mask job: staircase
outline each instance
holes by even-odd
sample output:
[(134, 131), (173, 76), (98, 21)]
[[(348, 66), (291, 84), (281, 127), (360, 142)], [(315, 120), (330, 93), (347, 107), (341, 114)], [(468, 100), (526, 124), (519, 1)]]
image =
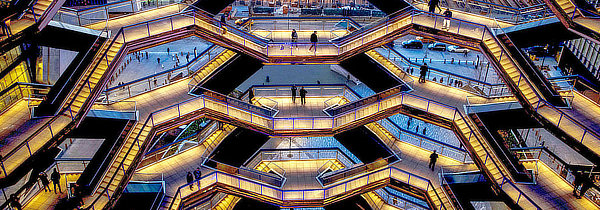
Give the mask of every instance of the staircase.
[(476, 139), (483, 139), (481, 135), (477, 132), (472, 132), (470, 128), (462, 117), (455, 119), (455, 124), (457, 129), (461, 132), (462, 136), (467, 140), (469, 144), (472, 148), (475, 153), (479, 158), (488, 170), (496, 183), (500, 183), (504, 180), (504, 176), (509, 174), (505, 168), (498, 168), (494, 161), (490, 159), (498, 159), (493, 154), (489, 154), (490, 151), (494, 151), (487, 145), (483, 145)]
[(444, 193), (438, 193), (436, 192), (441, 192), (444, 190), (441, 188), (436, 186), (434, 189), (431, 189), (426, 192), (432, 204), (434, 205), (435, 209), (441, 210), (448, 209), (454, 209), (453, 205), (445, 195)]
[(505, 54), (498, 43), (494, 38), (484, 40), (484, 44), (488, 47), (492, 55), (498, 62), (501, 67), (513, 83), (518, 87), (519, 91), (527, 101), (531, 107), (535, 107), (540, 100), (537, 95), (534, 89), (529, 83), (525, 77), (522, 77), (520, 72), (507, 54)]
[[(31, 20), (39, 20), (39, 19), (44, 13), (48, 8), (52, 2), (52, 0), (37, 0), (34, 6), (33, 7), (33, 12), (32, 14), (30, 9), (27, 13), (26, 11), (25, 17)], [(35, 14), (35, 18), (34, 16)]]
[(189, 83), (190, 88), (193, 88), (201, 82), (222, 65), (226, 62), (230, 60), (236, 53), (233, 51), (226, 49), (218, 55), (216, 59), (213, 59), (202, 67), (202, 68), (195, 73)]
[(576, 11), (575, 5), (569, 0), (554, 0), (560, 7), (565, 13), (569, 19), (570, 18), (574, 16), (573, 15)]
[(217, 204), (212, 207), (213, 210), (230, 210), (234, 208), (238, 201), (239, 202), (241, 199), (241, 197), (236, 196), (228, 194), (225, 197), (220, 200)]
[[(137, 154), (141, 146), (150, 132), (153, 126), (144, 126), (144, 124), (138, 122), (130, 133), (128, 137), (119, 150), (118, 154), (109, 167), (98, 188), (94, 192), (92, 197), (102, 197), (95, 206), (104, 206), (104, 204), (108, 202), (109, 198), (107, 196), (113, 196), (115, 190), (120, 183), (124, 176), (126, 171), (132, 163), (133, 159)], [(136, 141), (136, 136), (139, 141), (139, 145)]]
[(413, 80), (411, 79), (409, 74), (407, 74), (403, 71), (391, 61), (379, 53), (374, 50), (370, 50), (366, 52), (366, 54), (378, 63), (383, 66), (387, 69), (394, 75), (395, 75), (401, 78), (400, 79), (404, 80), (408, 79)]
[[(102, 77), (108, 69), (109, 65), (117, 55), (123, 43), (115, 40), (111, 45), (109, 42), (105, 42), (105, 44), (98, 52), (91, 64), (82, 76), (80, 80), (70, 94), (68, 98), (65, 102), (73, 102), (68, 107), (74, 116), (76, 114), (81, 110), (83, 105), (90, 96), (92, 92)], [(69, 113), (67, 112), (64, 114), (69, 115)], [(106, 56), (103, 55), (106, 51)], [(106, 77), (110, 77), (108, 74)]]

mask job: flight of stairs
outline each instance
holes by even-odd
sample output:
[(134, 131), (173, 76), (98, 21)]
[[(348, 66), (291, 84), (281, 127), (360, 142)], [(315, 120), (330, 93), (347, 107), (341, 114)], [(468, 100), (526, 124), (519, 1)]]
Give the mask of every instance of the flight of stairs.
[[(125, 175), (124, 172), (128, 170), (139, 150), (153, 126), (144, 125), (143, 123), (137, 123), (122, 146), (116, 157), (111, 164), (97, 189), (94, 193), (92, 197), (96, 197), (100, 196), (103, 198), (95, 205), (98, 207), (104, 206), (108, 200), (107, 194), (102, 192), (108, 191), (108, 195), (113, 196), (116, 189)], [(139, 145), (135, 140), (137, 136), (139, 143)], [(111, 179), (114, 175), (114, 178), (111, 182)]]
[[(92, 90), (95, 88), (99, 81), (108, 69), (107, 59), (109, 64), (111, 63), (119, 51), (123, 43), (116, 41), (109, 47), (110, 40), (107, 40), (102, 48), (99, 50), (90, 66), (86, 70), (80, 79), (75, 88), (73, 88), (68, 98), (65, 102), (67, 103), (73, 101), (70, 107), (69, 107), (74, 115), (78, 113), (81, 109), (83, 105), (90, 95)], [(107, 50), (106, 58), (102, 57)], [(89, 76), (89, 84), (85, 81)], [(99, 61), (98, 67), (94, 69), (94, 68)], [(80, 89), (82, 90), (77, 94), (77, 91)], [(69, 115), (69, 112), (64, 114)]]
[(410, 75), (409, 75), (401, 69), (395, 64), (391, 61), (376, 51), (374, 50), (370, 50), (366, 52), (366, 54), (378, 63), (384, 67), (394, 75), (395, 75), (401, 79), (406, 79), (410, 78)]
[(236, 196), (227, 194), (225, 197), (220, 200), (217, 204), (212, 207), (213, 210), (229, 210), (234, 208), (237, 203), (237, 202), (241, 200), (241, 197)]
[[(574, 12), (576, 12), (575, 9), (576, 9), (572, 2), (569, 0), (554, 0), (567, 15), (569, 19), (572, 17)], [(576, 13), (575, 15), (577, 15)]]
[(462, 117), (456, 117), (455, 124), (457, 128), (465, 139), (469, 141), (469, 145), (471, 145), (475, 153), (479, 158), (488, 170), (497, 184), (503, 181), (504, 175), (508, 175), (508, 173), (501, 163), (496, 163), (501, 167), (499, 168), (495, 166), (494, 161), (498, 159), (493, 154), (489, 154), (489, 157), (486, 157), (491, 150), (488, 145), (482, 145), (477, 139), (478, 137), (481, 141), (483, 138), (478, 132), (474, 131), (472, 132), (467, 123)]
[(385, 204), (386, 206), (386, 201), (385, 201), (376, 193), (372, 191), (373, 192), (368, 192), (361, 195), (367, 202), (370, 205), (371, 209), (379, 210), (380, 209), (384, 209)]
[[(436, 186), (431, 189), (428, 190), (427, 193), (432, 203), (434, 204), (435, 208), (440, 210), (447, 209), (449, 210), (454, 208), (451, 203), (446, 196), (442, 191), (443, 189), (439, 187)], [(442, 205), (443, 202), (443, 207)]]
[(191, 87), (195, 87), (197, 85), (201, 82), (208, 76), (221, 66), (224, 63), (231, 59), (236, 53), (233, 51), (226, 49), (218, 55), (217, 54), (216, 59), (213, 59), (206, 64), (199, 70), (194, 74), (189, 84)]
[(23, 16), (31, 20), (39, 20), (39, 19), (44, 13), (48, 8), (52, 2), (52, 0), (37, 0), (36, 4), (33, 7), (35, 15), (35, 19), (34, 17), (30, 10)]
[[(535, 91), (526, 78), (520, 78), (520, 72), (517, 67), (512, 61), (509, 57), (506, 52), (502, 53), (501, 46), (492, 38), (484, 40), (484, 44), (488, 47), (495, 59), (499, 60), (499, 62), (503, 69), (510, 78), (515, 85), (518, 85), (519, 90), (523, 95), (532, 107), (535, 107), (540, 100), (537, 95), (534, 91)], [(499, 57), (502, 55), (502, 58)], [(519, 79), (521, 80), (519, 83)]]

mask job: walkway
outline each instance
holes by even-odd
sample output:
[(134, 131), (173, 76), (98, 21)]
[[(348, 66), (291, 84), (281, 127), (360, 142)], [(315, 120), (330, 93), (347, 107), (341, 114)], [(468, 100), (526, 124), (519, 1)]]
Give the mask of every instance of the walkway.
[(529, 185), (521, 184), (519, 189), (522, 189), (535, 200), (538, 205), (543, 209), (595, 209), (599, 208), (586, 198), (577, 199), (572, 195), (573, 187), (556, 174), (550, 169), (544, 163), (540, 162), (536, 164), (532, 162), (528, 163), (523, 163), (527, 169), (533, 169), (537, 172), (536, 176), (537, 185)]
[(102, 30), (106, 27), (108, 22), (108, 28), (115, 34), (116, 31), (125, 26), (134, 24), (148, 21), (162, 17), (174, 14), (179, 12), (186, 8), (187, 6), (179, 4), (173, 4), (171, 5), (162, 7), (155, 9), (149, 10), (142, 12), (120, 17), (119, 18), (100, 22), (84, 26), (84, 27), (93, 29), (98, 30)]
[[(55, 205), (63, 198), (67, 198), (67, 182), (74, 183), (79, 178), (80, 174), (61, 174), (61, 178), (60, 180), (62, 193), (55, 193), (52, 181), (49, 186), (50, 186), (51, 191), (45, 192), (43, 190), (33, 197), (31, 201), (24, 205), (24, 209), (55, 209)], [(37, 185), (41, 185), (40, 184), (39, 180)]]

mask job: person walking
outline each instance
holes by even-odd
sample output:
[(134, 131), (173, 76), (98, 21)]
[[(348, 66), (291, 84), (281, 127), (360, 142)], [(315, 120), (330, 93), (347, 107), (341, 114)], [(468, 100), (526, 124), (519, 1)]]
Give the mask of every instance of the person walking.
[(428, 67), (426, 63), (424, 63), (420, 68), (420, 72), (419, 83), (425, 83), (426, 75), (428, 71)]
[(312, 51), (313, 47), (316, 54), (317, 49), (317, 41), (318, 43), (317, 31), (314, 31), (311, 35), (310, 37), (311, 45), (309, 48), (309, 51)]
[(299, 90), (301, 100), (301, 104), (303, 104), (303, 106), (306, 102), (305, 100), (307, 92), (304, 88), (305, 87), (301, 87), (300, 92)]
[(50, 191), (51, 193), (51, 190), (49, 186), (50, 182), (49, 182), (47, 174), (43, 172), (40, 172), (39, 177), (42, 184), (42, 188), (43, 188), (45, 192)]
[(438, 153), (437, 155), (436, 151), (435, 149), (431, 155), (430, 154), (429, 168), (433, 171), (435, 167), (436, 162), (438, 158)]
[(449, 9), (448, 7), (444, 12), (443, 14), (445, 18), (443, 22), (442, 30), (443, 29), (449, 30), (450, 26), (450, 18), (452, 17), (452, 13)]
[(298, 39), (298, 35), (295, 29), (292, 29), (291, 38), (292, 46), (290, 46), (290, 48), (295, 46), (297, 49), (298, 47), (297, 43)]
[(429, 8), (429, 12), (431, 13), (435, 13), (435, 8), (440, 6), (438, 6), (438, 5), (440, 1), (441, 0), (430, 0), (428, 4)]
[(295, 85), (294, 84), (291, 88), (291, 90), (292, 102), (295, 103), (296, 93), (297, 93), (297, 89)]
[(190, 190), (193, 190), (193, 184), (192, 184), (194, 180), (194, 178), (191, 172), (188, 172), (186, 177), (188, 185), (189, 185)]
[(57, 170), (56, 167), (51, 175), (51, 181), (53, 182), (55, 193), (56, 195), (57, 190), (56, 190), (58, 185), (59, 192), (62, 193), (62, 191), (60, 183), (60, 175)]

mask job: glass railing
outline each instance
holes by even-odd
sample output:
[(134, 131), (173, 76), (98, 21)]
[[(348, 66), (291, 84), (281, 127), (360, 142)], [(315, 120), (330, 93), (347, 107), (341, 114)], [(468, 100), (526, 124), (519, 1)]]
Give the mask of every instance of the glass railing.
[(309, 38), (313, 31), (317, 31), (320, 40), (332, 40), (343, 36), (347, 34), (352, 30), (360, 28), (360, 25), (350, 18), (344, 17), (251, 17), (241, 24), (242, 29), (262, 38), (276, 42), (291, 42), (291, 30), (295, 29), (297, 32), (299, 42), (306, 42)]
[[(359, 192), (358, 189), (367, 187), (373, 184), (379, 184), (382, 180), (391, 178), (428, 192), (433, 191), (436, 196), (438, 195), (432, 183), (427, 179), (403, 170), (393, 167), (388, 167), (378, 170), (372, 171), (338, 183), (333, 183), (325, 188), (317, 189), (293, 190), (285, 190), (248, 179), (237, 175), (216, 171), (211, 173), (192, 183), (179, 187), (168, 209), (179, 208), (182, 200), (197, 192), (201, 192), (217, 185), (227, 186), (233, 189), (251, 193), (244, 193), (245, 196), (266, 199), (279, 203), (290, 201), (325, 202), (326, 199), (341, 196), (345, 194)], [(200, 187), (190, 189), (189, 185), (196, 185)], [(452, 208), (442, 205), (441, 209), (447, 209)]]
[(218, 123), (213, 121), (198, 133), (189, 136), (178, 140), (177, 141), (154, 150), (146, 153), (143, 158), (138, 167), (138, 170), (148, 166), (167, 159), (204, 143), (205, 140), (215, 134), (222, 135), (221, 133), (216, 133), (219, 127)]
[(12, 64), (21, 54), (21, 45), (19, 45), (15, 47), (2, 54), (2, 59), (0, 59), (0, 72), (2, 72)]
[[(426, 76), (426, 80), (447, 86), (458, 88), (483, 97), (502, 97), (511, 96), (512, 94), (508, 87), (504, 84), (499, 83), (497, 84), (492, 84), (474, 79), (436, 68), (430, 67), (428, 73)], [(394, 49), (386, 47), (380, 49), (380, 51), (385, 51), (385, 53), (379, 53), (393, 63), (406, 74), (418, 77), (419, 75), (418, 69), (420, 68), (420, 64), (410, 61)], [(406, 71), (410, 69), (415, 69), (412, 71)]]
[(44, 97), (49, 91), (52, 86), (50, 85), (39, 84), (27, 83), (22, 83), (18, 82), (14, 83), (6, 89), (0, 92), (0, 114), (6, 110), (21, 99), (37, 99), (41, 101)]
[(318, 160), (333, 159), (337, 160), (345, 166), (349, 167), (357, 163), (355, 162), (338, 148), (292, 148), (290, 149), (262, 149), (258, 151), (250, 158), (243, 165), (250, 168), (253, 168), (259, 164), (264, 161), (285, 161), (308, 160)]
[[(350, 90), (346, 85), (340, 84), (297, 84), (296, 86), (299, 90), (302, 86), (307, 90), (307, 97), (323, 97), (344, 96), (348, 95)], [(291, 85), (253, 85), (248, 89), (253, 91), (255, 97), (263, 96), (264, 97), (291, 97)], [(248, 94), (247, 90), (242, 97), (243, 100), (247, 100)], [(356, 97), (349, 96), (349, 100)]]
[(450, 145), (414, 132), (400, 128), (397, 124), (388, 119), (383, 119), (376, 122), (386, 129), (393, 136), (400, 141), (405, 142), (410, 144), (424, 149), (430, 151), (435, 151), (439, 154), (464, 163), (472, 162), (471, 158), (468, 153), (465, 149)]
[(118, 101), (129, 98), (169, 85), (187, 78), (193, 75), (198, 71), (202, 69), (214, 59), (218, 57), (217, 56), (226, 49), (215, 45), (212, 45), (185, 65), (170, 69), (151, 75), (147, 76), (113, 87), (107, 89), (102, 93), (103, 101), (109, 100), (114, 101)]
[[(520, 24), (541, 19), (550, 17), (554, 15), (550, 9), (545, 4), (541, 4), (518, 8), (477, 0), (472, 0), (468, 1), (464, 1), (464, 5), (450, 8), (450, 9), (462, 11), (467, 13), (471, 13), (476, 15), (499, 20), (515, 24)], [(415, 4), (421, 4), (421, 8), (428, 3), (422, 0), (413, 0), (408, 3)], [(448, 8), (448, 5), (444, 6)]]
[[(570, 185), (574, 187), (575, 174), (574, 176), (573, 172), (579, 170), (586, 171), (586, 174), (590, 172), (594, 169), (595, 165), (572, 165), (567, 163), (545, 147), (529, 147), (525, 148), (513, 148), (511, 149), (521, 161), (540, 161), (544, 163), (550, 169), (559, 176)], [(597, 205), (600, 205), (600, 187), (592, 183), (592, 187), (582, 196), (584, 196)]]
[(395, 155), (391, 155), (391, 156), (384, 158), (376, 160), (372, 163), (364, 164), (359, 165), (330, 172), (327, 172), (316, 178), (323, 186), (327, 186), (333, 183), (350, 178), (360, 174), (364, 174), (373, 171), (389, 166), (396, 162), (401, 160)]
[[(54, 20), (74, 25), (82, 26), (100, 22), (104, 22), (113, 19), (120, 18), (125, 15), (132, 14), (169, 5), (179, 4), (181, 0), (154, 0), (150, 1), (144, 0), (123, 0), (121, 1), (111, 2), (107, 4), (84, 8), (82, 9), (75, 9), (67, 7), (62, 7), (53, 18)], [(114, 15), (119, 14), (121, 15)]]
[(278, 175), (261, 171), (256, 170), (251, 168), (241, 167), (236, 167), (209, 159), (209, 160), (204, 161), (203, 166), (205, 166), (218, 171), (238, 176), (242, 177), (277, 187), (282, 187), (286, 180), (285, 178)]
[(430, 209), (427, 204), (426, 202), (422, 201), (424, 203), (418, 203), (414, 201), (407, 199), (403, 197), (397, 196), (393, 193), (387, 188), (384, 188), (373, 191), (387, 204), (390, 205), (397, 207), (401, 209), (422, 210)]

